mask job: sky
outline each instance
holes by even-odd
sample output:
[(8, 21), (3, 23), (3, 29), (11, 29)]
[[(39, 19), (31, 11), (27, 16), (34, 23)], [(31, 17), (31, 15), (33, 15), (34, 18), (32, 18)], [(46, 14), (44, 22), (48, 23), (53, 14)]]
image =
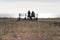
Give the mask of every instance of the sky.
[(34, 11), (37, 15), (38, 13), (38, 18), (53, 18), (60, 17), (60, 0), (0, 0), (0, 17), (13, 17), (17, 18), (19, 13), (21, 13), (24, 18), (25, 16), (23, 15), (27, 14), (28, 10), (32, 11), (30, 12)]

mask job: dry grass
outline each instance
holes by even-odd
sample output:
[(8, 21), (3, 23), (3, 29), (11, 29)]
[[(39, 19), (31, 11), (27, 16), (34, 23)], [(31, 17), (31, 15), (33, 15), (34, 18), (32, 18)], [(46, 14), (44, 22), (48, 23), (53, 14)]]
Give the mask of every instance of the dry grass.
[[(60, 26), (59, 25), (55, 25), (54, 22), (60, 22), (60, 21), (55, 21), (53, 20), (53, 21), (49, 21), (47, 20), (47, 21), (40, 21), (40, 20), (36, 21), (33, 20), (31, 21), (31, 20), (20, 20), (20, 21), (16, 21), (17, 19), (0, 19), (0, 40), (60, 40)], [(50, 19), (49, 19), (50, 20)]]

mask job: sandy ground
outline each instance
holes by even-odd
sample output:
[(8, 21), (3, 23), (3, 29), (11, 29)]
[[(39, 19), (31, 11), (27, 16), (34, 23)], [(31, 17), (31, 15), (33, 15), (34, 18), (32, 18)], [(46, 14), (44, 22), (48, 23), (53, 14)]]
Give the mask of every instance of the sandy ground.
[(30, 21), (32, 20), (23, 20), (17, 21), (17, 19), (0, 19), (0, 40), (60, 40), (60, 19), (56, 20), (57, 19), (51, 20), (52, 19), (46, 20), (46, 18), (44, 22), (44, 20), (36, 20), (38, 21), (34, 20)]

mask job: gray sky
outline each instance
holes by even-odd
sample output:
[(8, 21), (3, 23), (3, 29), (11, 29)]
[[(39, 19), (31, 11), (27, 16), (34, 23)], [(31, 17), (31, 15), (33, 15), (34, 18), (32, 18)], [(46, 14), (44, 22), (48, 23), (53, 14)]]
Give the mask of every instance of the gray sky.
[(35, 1), (39, 2), (37, 1), (42, 2), (59, 2), (60, 0), (0, 0), (1, 1), (12, 1), (10, 2), (14, 1), (12, 2), (19, 1)]
[(23, 13), (21, 14), (27, 13), (28, 10), (35, 11), (36, 15), (38, 13), (39, 14), (38, 17), (41, 18), (49, 18), (56, 17), (60, 17), (60, 0), (0, 0), (0, 16), (3, 17), (18, 17), (18, 14), (21, 13)]

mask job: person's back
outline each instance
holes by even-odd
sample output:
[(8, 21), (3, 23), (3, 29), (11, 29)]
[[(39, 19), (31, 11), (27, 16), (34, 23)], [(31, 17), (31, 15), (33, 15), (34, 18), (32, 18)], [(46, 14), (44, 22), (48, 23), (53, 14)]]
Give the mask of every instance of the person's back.
[(31, 16), (31, 17), (35, 17), (35, 14), (33, 10)]

